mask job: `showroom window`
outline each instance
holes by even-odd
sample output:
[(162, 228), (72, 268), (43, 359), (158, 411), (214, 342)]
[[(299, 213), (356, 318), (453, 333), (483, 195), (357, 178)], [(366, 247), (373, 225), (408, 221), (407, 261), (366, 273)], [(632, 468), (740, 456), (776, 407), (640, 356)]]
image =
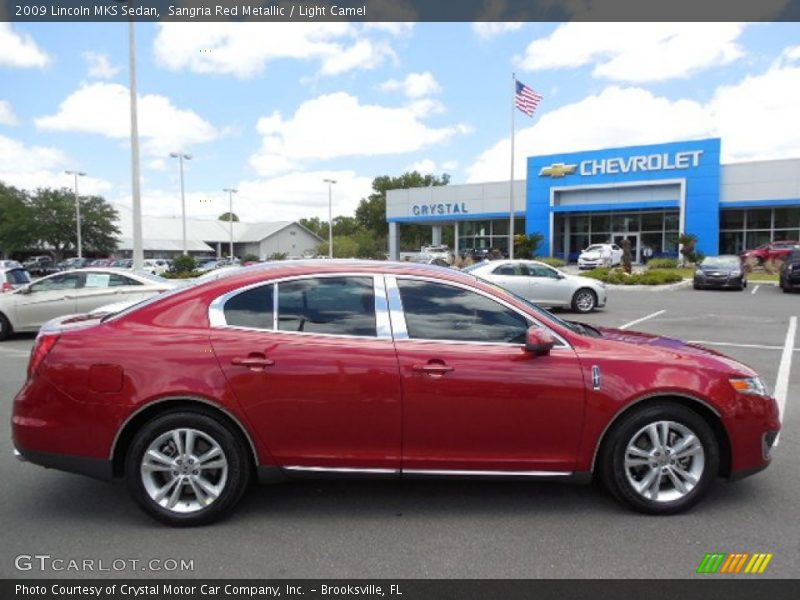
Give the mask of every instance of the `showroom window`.
[(409, 337), (415, 339), (463, 342), (505, 343), (524, 344), (529, 323), (523, 316), (491, 299), (479, 294), (459, 287), (426, 281), (399, 279), (398, 284)]
[(733, 209), (722, 210), (720, 216), (720, 232), (719, 245), (721, 254), (739, 254), (743, 252), (774, 241), (793, 241), (800, 240), (800, 207), (781, 207), (779, 208)]
[(331, 277), (329, 278), (312, 278), (278, 283), (278, 329), (282, 331), (377, 337), (373, 277)]
[[(459, 237), (456, 244), (456, 251), (460, 253), (469, 249), (499, 249), (502, 253), (507, 253), (508, 247), (508, 238), (509, 218), (482, 221), (461, 221), (458, 225)], [(525, 234), (525, 218), (515, 218), (515, 234)]]

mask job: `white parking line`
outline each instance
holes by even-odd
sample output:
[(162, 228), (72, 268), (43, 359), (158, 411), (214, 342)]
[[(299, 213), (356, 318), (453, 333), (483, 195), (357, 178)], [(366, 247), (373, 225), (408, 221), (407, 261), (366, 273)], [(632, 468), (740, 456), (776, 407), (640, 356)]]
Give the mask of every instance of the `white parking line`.
[[(785, 422), (784, 421), (785, 406), (788, 393), (788, 388), (797, 324), (797, 316), (791, 316), (779, 367), (776, 383), (774, 395), (778, 404), (781, 423)], [(777, 438), (775, 444), (777, 445), (778, 442)]]
[(636, 320), (630, 322), (620, 326), (619, 329), (626, 329), (632, 326), (652, 318), (660, 315), (666, 312), (666, 310), (661, 310)]
[(758, 290), (760, 287), (760, 285), (756, 285), (753, 289), (751, 293), (751, 294), (755, 294)]
[(784, 346), (773, 346), (753, 344), (744, 344), (723, 342), (719, 342), (699, 340), (691, 340), (686, 343), (699, 345), (712, 346), (719, 346), (732, 347), (756, 349), (773, 350), (782, 350)]

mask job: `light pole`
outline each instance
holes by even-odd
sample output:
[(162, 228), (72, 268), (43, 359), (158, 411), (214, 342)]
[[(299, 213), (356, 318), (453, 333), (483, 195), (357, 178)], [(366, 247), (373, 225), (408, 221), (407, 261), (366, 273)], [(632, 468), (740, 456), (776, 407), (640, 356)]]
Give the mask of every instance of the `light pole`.
[(229, 259), (232, 260), (233, 258), (233, 220), (232, 199), (232, 195), (239, 192), (238, 190), (233, 188), (225, 188), (223, 191), (228, 193), (229, 197), (229, 211), (228, 215), (229, 225), (229, 233), (230, 237), (229, 242)]
[(188, 255), (187, 247), (186, 224), (185, 198), (184, 191), (184, 171), (183, 164), (184, 160), (189, 160), (192, 158), (192, 154), (177, 153), (170, 153), (170, 157), (179, 159), (180, 169), (180, 186), (182, 210), (182, 251), (183, 255)]
[[(136, 73), (135, 28), (134, 18), (131, 12), (128, 29), (129, 63), (129, 85), (130, 107), (131, 137), (131, 164), (132, 186), (132, 216), (133, 234), (132, 247), (133, 269), (138, 270), (143, 269), (143, 246), (140, 179), (138, 121)], [(129, 7), (133, 9), (133, 1)]]
[(64, 173), (74, 176), (74, 191), (76, 215), (77, 241), (77, 258), (82, 258), (82, 247), (81, 224), (81, 219), (78, 188), (78, 177), (86, 176), (85, 172), (74, 170), (68, 170)]
[(323, 181), (328, 184), (329, 213), (329, 258), (333, 259), (333, 246), (332, 211), (332, 185), (337, 183), (337, 181), (332, 179), (324, 179)]

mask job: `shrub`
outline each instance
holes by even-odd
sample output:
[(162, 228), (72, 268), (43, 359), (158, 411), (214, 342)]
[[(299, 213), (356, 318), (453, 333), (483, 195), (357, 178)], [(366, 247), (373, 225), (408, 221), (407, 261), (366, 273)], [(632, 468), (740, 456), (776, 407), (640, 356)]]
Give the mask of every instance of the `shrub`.
[(260, 260), (258, 256), (253, 254), (246, 254), (241, 260), (242, 263), (251, 262), (259, 262)]
[(582, 276), (602, 281), (608, 284), (619, 285), (661, 285), (679, 282), (683, 279), (680, 273), (669, 269), (655, 269), (646, 271), (642, 273), (633, 274), (629, 275), (621, 269), (617, 269), (598, 268), (586, 273), (582, 274)]
[(662, 269), (674, 269), (678, 268), (678, 260), (670, 258), (655, 258), (647, 262), (647, 270)]
[(267, 258), (267, 261), (282, 261), (287, 259), (288, 257), (288, 253), (280, 252), (270, 254)]
[(556, 268), (563, 267), (567, 264), (565, 261), (561, 259), (552, 257), (535, 257), (535, 260), (551, 266)]
[(173, 265), (172, 270), (176, 273), (186, 273), (190, 272), (194, 270), (196, 266), (195, 261), (193, 257), (189, 255), (180, 255), (173, 260)]

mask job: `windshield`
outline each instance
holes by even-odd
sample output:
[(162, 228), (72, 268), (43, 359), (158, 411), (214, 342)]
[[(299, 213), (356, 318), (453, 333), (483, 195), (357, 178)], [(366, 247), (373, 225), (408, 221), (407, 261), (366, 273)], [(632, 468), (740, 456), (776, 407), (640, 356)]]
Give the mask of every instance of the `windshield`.
[(600, 245), (591, 245), (584, 251), (589, 252), (596, 251), (600, 251), (602, 250), (602, 246)]
[(727, 268), (738, 267), (740, 264), (740, 258), (733, 256), (722, 256), (718, 257), (708, 257), (702, 261), (702, 266), (713, 268)]
[(136, 276), (150, 281), (159, 284), (167, 284), (172, 283), (167, 279), (150, 273), (137, 271)]

